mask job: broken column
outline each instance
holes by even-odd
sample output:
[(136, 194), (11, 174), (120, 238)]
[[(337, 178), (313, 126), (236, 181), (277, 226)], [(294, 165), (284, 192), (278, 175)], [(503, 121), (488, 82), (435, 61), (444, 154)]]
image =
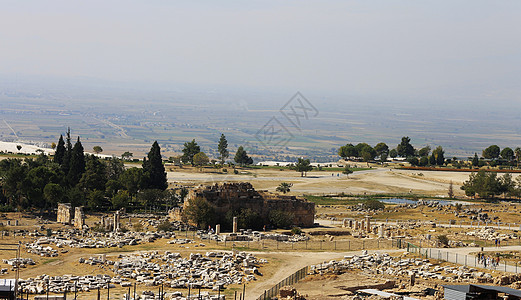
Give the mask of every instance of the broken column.
[(369, 232), (371, 232), (371, 225), (370, 218), (371, 217), (367, 216), (365, 218), (366, 231)]
[(362, 232), (365, 231), (365, 222), (366, 221), (362, 220), (360, 222), (360, 228), (359, 228)]
[(220, 224), (217, 224), (216, 227), (215, 232), (218, 236), (220, 234), (220, 230), (221, 230)]
[(382, 225), (380, 225), (378, 229), (379, 230), (378, 235), (379, 238), (384, 238), (385, 236), (384, 230), (384, 226)]
[(343, 219), (343, 227), (346, 228), (348, 227), (349, 223), (348, 219)]
[(114, 218), (113, 231), (115, 232), (119, 231), (120, 227), (120, 218), (119, 211), (116, 211), (114, 214)]
[(238, 231), (238, 221), (237, 217), (233, 217), (233, 233), (237, 233)]
[(78, 229), (83, 229), (84, 224), (85, 226), (84, 218), (83, 207), (76, 207), (75, 210), (74, 222), (74, 226)]
[(71, 224), (72, 222), (72, 208), (70, 203), (60, 203), (58, 204), (57, 221), (58, 223), (67, 224)]

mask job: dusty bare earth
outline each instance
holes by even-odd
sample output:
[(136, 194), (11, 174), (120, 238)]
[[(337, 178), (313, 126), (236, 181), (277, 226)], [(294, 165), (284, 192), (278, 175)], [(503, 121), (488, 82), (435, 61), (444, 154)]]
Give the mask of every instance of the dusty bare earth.
[(267, 169), (254, 169), (240, 170), (239, 174), (233, 174), (230, 169), (226, 175), (214, 169), (207, 170), (185, 169), (172, 169), (168, 173), (168, 181), (173, 184), (208, 184), (220, 182), (250, 181), (256, 189), (274, 192), (277, 186), (282, 182), (294, 183), (290, 193), (295, 195), (310, 194), (343, 193), (350, 194), (401, 193), (410, 193), (434, 196), (446, 196), (450, 182), (453, 181), (453, 189), (457, 196), (465, 196), (460, 187), (468, 178), (470, 173), (464, 172), (415, 171), (384, 168), (374, 168), (370, 170), (358, 171), (347, 176), (338, 172), (316, 171), (308, 173), (306, 177), (301, 177), (299, 172), (289, 170)]

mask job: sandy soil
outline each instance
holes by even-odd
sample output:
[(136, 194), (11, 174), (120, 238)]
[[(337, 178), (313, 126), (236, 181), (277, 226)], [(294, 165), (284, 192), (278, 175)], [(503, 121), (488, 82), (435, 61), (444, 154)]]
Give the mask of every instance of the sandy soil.
[(264, 169), (243, 170), (238, 174), (221, 174), (214, 170), (210, 173), (191, 169), (178, 169), (168, 172), (168, 179), (170, 183), (191, 184), (208, 184), (220, 182), (231, 182), (248, 181), (257, 189), (274, 192), (277, 186), (282, 182), (294, 183), (290, 194), (300, 195), (307, 194), (345, 193), (350, 194), (395, 193), (411, 193), (435, 196), (446, 196), (450, 182), (453, 182), (453, 190), (459, 197), (464, 195), (460, 187), (464, 181), (468, 179), (470, 173), (464, 172), (413, 171), (382, 168), (375, 168), (370, 170), (358, 171), (347, 176), (338, 172), (317, 171), (308, 173), (306, 177), (301, 177), (299, 173), (290, 170)]

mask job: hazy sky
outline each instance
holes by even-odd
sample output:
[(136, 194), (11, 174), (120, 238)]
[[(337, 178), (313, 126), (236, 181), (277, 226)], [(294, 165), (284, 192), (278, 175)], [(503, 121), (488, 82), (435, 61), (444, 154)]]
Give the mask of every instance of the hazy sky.
[(477, 0), (423, 1), (338, 1), (274, 0), (208, 1), (140, 0), (108, 1), (2, 0), (0, 12), (0, 73), (70, 76), (85, 76), (110, 80), (156, 82), (180, 84), (241, 86), (270, 89), (329, 91), (344, 93), (369, 93), (402, 95), (464, 93), (497, 99), (521, 100), (519, 82), (521, 75), (521, 0), (481, 1)]

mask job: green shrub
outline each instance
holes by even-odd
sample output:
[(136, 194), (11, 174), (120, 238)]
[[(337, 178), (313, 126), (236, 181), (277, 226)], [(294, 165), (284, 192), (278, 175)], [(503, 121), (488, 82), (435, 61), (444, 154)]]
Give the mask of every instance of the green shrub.
[(291, 233), (294, 235), (298, 235), (302, 234), (302, 229), (300, 227), (296, 227), (296, 226), (291, 229)]
[(449, 240), (447, 236), (445, 235), (441, 235), (437, 236), (437, 238), (438, 241), (441, 245), (448, 246), (449, 242)]
[(363, 205), (363, 206), (365, 209), (374, 210), (384, 209), (385, 208), (385, 204), (378, 200), (374, 199), (368, 199)]
[(269, 219), (271, 223), (271, 224), (277, 228), (287, 228), (291, 225), (292, 225), (294, 217), (294, 214), (288, 211), (280, 210), (274, 210), (269, 213)]

